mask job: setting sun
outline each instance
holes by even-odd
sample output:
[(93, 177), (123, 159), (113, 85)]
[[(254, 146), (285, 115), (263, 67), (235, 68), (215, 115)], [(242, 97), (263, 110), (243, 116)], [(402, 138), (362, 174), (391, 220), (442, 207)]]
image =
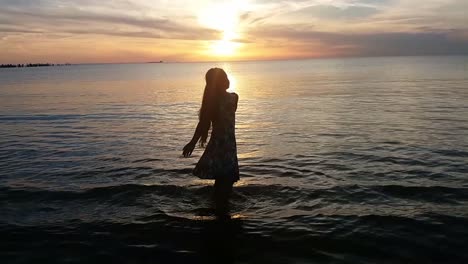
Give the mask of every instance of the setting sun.
[(239, 38), (239, 13), (248, 9), (248, 5), (247, 1), (231, 1), (212, 5), (202, 9), (198, 16), (198, 20), (200, 24), (209, 28), (222, 31), (223, 34), (222, 39), (212, 42), (210, 46), (212, 54), (213, 53), (220, 56), (231, 56), (235, 55), (236, 51), (242, 44), (235, 40)]
[(26, 1), (0, 0), (0, 64), (20, 64), (37, 62), (78, 63), (158, 62), (239, 61), (350, 57), (432, 55), (468, 54), (468, 31), (465, 13), (467, 0), (430, 0), (431, 4), (426, 7), (427, 1), (420, 0), (384, 1), (356, 0), (327, 1), (309, 0), (200, 0), (196, 1), (180, 0), (122, 0), (110, 1), (68, 0)]
[(227, 40), (220, 40), (215, 42), (214, 42), (211, 47), (211, 48), (214, 52), (216, 55), (220, 55), (229, 56), (234, 54), (237, 48), (240, 44), (238, 43)]

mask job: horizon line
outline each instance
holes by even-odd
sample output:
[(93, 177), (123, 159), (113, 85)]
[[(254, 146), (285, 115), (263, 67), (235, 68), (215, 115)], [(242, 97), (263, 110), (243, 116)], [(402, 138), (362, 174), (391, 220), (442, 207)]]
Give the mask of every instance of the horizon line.
[(227, 63), (250, 62), (264, 62), (287, 61), (314, 60), (344, 59), (374, 58), (406, 57), (443, 57), (464, 56), (468, 56), (468, 54), (461, 53), (459, 54), (438, 54), (416, 55), (369, 55), (357, 56), (353, 55), (347, 56), (336, 56), (316, 57), (294, 58), (260, 59), (232, 60), (210, 60), (188, 61), (173, 61), (157, 60), (139, 61), (117, 62), (80, 62), (76, 63), (64, 62), (37, 62), (7, 63), (0, 63), (0, 65), (4, 65), (39, 64), (45, 64), (60, 65), (64, 64), (77, 65), (101, 65), (124, 64), (156, 64), (179, 63)]

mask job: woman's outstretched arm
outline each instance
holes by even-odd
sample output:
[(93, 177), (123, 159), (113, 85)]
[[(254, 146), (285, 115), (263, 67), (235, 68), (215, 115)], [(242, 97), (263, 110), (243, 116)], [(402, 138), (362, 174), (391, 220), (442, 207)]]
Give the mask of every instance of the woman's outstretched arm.
[(201, 136), (202, 127), (207, 125), (201, 122), (198, 122), (197, 126), (194, 133), (193, 137), (189, 143), (183, 148), (183, 156), (185, 157), (189, 157), (192, 153), (194, 149), (196, 144), (200, 138)]

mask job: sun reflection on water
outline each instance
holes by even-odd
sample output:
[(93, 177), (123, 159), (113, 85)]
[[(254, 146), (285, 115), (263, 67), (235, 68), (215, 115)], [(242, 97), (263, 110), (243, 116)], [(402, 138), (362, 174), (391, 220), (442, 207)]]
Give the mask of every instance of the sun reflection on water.
[(231, 92), (236, 92), (237, 94), (237, 80), (235, 76), (236, 75), (230, 74), (228, 72), (228, 77), (230, 82), (230, 86), (228, 90), (226, 91)]

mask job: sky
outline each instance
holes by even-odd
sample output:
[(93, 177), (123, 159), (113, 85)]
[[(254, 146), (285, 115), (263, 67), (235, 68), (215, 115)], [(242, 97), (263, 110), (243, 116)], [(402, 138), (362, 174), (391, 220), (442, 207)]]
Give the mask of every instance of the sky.
[(430, 55), (449, 55), (468, 54), (468, 0), (288, 0), (225, 0), (109, 0), (105, 1), (87, 0), (0, 0), (0, 63), (50, 62), (55, 63), (98, 63), (174, 61), (262, 60), (338, 57)]

